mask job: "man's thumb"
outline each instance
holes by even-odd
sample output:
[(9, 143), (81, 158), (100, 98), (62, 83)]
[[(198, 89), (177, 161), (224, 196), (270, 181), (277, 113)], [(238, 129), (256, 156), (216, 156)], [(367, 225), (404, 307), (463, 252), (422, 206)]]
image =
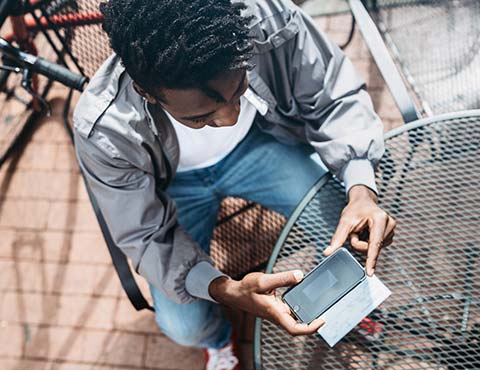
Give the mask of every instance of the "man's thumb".
[(292, 270), (294, 271), (289, 271), (271, 274), (264, 274), (259, 281), (259, 290), (262, 292), (266, 292), (282, 287), (287, 287), (295, 284), (300, 282), (303, 278), (304, 274), (301, 270)]

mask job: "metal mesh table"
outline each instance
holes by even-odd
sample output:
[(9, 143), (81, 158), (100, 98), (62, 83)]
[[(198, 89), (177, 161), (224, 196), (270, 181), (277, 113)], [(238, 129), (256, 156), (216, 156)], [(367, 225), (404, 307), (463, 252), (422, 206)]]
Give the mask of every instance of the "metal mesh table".
[[(375, 272), (392, 291), (393, 295), (331, 350), (318, 335), (293, 337), (269, 322), (257, 319), (255, 327), (254, 360), (257, 369), (480, 369), (480, 194), (478, 187), (480, 180), (480, 110), (476, 110), (415, 121), (389, 133), (386, 139), (386, 153), (377, 172), (381, 206), (398, 221), (395, 242), (383, 251)], [(294, 269), (310, 270), (323, 258), (322, 253), (334, 231), (345, 202), (344, 189), (331, 176), (325, 176), (311, 190), (286, 224), (267, 267), (267, 272), (279, 272)], [(365, 256), (356, 254), (357, 258), (364, 264)]]
[(373, 9), (377, 17), (376, 21), (397, 61), (402, 68), (425, 111), (429, 115), (468, 109), (478, 109), (480, 105), (480, 93), (478, 88), (480, 81), (480, 0), (372, 0)]

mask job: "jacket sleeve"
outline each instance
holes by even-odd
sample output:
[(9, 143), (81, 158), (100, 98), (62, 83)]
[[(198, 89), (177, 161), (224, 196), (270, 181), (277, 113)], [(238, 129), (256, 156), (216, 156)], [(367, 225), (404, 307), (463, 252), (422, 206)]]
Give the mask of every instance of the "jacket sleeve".
[(311, 18), (299, 8), (293, 5), (298, 17), (298, 32), (291, 45), (291, 83), (293, 87), (293, 95), (303, 120), (307, 121), (306, 130), (306, 138), (315, 149), (331, 172), (344, 183), (347, 192), (353, 185), (364, 184), (376, 192), (374, 169), (384, 152), (383, 125), (374, 110), (364, 82), (357, 73), (352, 63), (339, 48), (320, 31)]
[(157, 289), (170, 299), (178, 303), (188, 303), (197, 298), (214, 300), (208, 295), (208, 286), (211, 281), (223, 274), (214, 268), (209, 257), (177, 222), (175, 204), (166, 193), (156, 191), (154, 177), (124, 160), (110, 156), (87, 139), (76, 134), (75, 139), (76, 154), (82, 171), (104, 217), (115, 244), (130, 258), (135, 270)]

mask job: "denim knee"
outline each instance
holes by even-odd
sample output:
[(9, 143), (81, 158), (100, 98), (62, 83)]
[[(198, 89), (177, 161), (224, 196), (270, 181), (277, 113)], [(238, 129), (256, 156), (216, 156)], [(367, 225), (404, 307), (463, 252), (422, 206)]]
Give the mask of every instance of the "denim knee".
[[(157, 311), (155, 315), (156, 323), (164, 334), (179, 345), (191, 347), (214, 348), (223, 347), (228, 341), (230, 337), (230, 325), (223, 315), (207, 313), (203, 318), (198, 315), (189, 315), (187, 314), (180, 318), (178, 315), (170, 315), (166, 312)], [(219, 307), (215, 307), (214, 311), (220, 311)]]
[(165, 325), (165, 320), (158, 317), (159, 314), (156, 314), (156, 321), (163, 334), (178, 344), (183, 346), (194, 347), (199, 347), (202, 341), (200, 334), (201, 332), (201, 328), (195, 325), (189, 326), (180, 325), (174, 326)]

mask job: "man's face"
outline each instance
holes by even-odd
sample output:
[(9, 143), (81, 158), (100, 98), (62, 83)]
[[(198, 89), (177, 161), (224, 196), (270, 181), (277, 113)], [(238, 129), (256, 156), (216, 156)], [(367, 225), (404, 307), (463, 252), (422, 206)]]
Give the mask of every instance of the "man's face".
[(189, 127), (198, 129), (208, 125), (214, 127), (231, 126), (237, 123), (240, 110), (240, 98), (244, 93), (248, 87), (248, 78), (245, 70), (227, 72), (222, 74), (217, 78), (208, 82), (206, 91), (194, 88), (190, 89), (172, 89), (162, 88), (161, 92), (164, 99), (160, 104), (174, 118), (181, 123)]

